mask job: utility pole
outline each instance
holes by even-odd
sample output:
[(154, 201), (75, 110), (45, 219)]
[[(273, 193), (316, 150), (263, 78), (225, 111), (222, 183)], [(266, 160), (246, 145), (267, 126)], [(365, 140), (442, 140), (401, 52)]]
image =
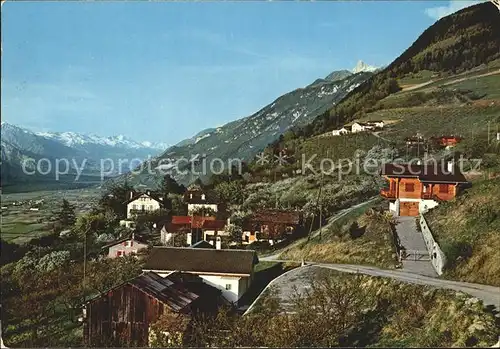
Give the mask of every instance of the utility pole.
[(488, 147), (490, 144), (490, 121), (488, 121)]
[[(319, 232), (319, 240), (323, 239), (322, 238), (322, 208), (321, 195), (324, 177), (324, 169), (321, 168), (321, 173), (320, 186), (318, 195), (319, 213), (319, 225), (320, 223)], [(329, 151), (327, 148), (326, 156), (328, 159)]]

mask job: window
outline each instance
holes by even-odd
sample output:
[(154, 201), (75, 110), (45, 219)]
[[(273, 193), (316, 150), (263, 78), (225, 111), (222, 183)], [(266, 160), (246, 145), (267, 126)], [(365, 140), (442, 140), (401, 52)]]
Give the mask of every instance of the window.
[(133, 204), (132, 207), (133, 210), (136, 210), (137, 209), (137, 205), (135, 204)]
[(117, 251), (116, 254), (117, 257), (119, 257), (123, 256), (123, 251)]
[(440, 184), (439, 187), (439, 193), (448, 193), (448, 186), (445, 184)]
[(408, 192), (414, 192), (415, 189), (415, 185), (412, 183), (406, 183), (405, 186), (405, 191)]
[(201, 200), (205, 200), (205, 194), (202, 194), (201, 196)]
[(231, 290), (231, 284), (226, 284), (225, 287), (226, 290)]
[(130, 241), (126, 241), (125, 247), (126, 246), (127, 247), (131, 247), (132, 246), (132, 242)]

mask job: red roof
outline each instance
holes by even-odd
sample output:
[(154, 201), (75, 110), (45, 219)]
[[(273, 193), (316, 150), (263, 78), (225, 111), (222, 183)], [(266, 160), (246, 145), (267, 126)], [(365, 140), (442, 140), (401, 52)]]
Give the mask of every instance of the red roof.
[(202, 228), (205, 222), (208, 221), (215, 221), (216, 219), (216, 217), (206, 216), (208, 217), (200, 216), (194, 216), (193, 219), (192, 227), (195, 228)]
[(190, 225), (188, 224), (177, 224), (169, 223), (165, 225), (165, 228), (169, 233), (190, 232)]
[(191, 216), (172, 216), (172, 220), (171, 223), (174, 224), (190, 224), (191, 222)]
[(224, 229), (225, 225), (226, 225), (226, 221), (222, 220), (205, 220), (202, 227), (203, 229), (220, 230)]
[(192, 228), (202, 228), (204, 224), (204, 222), (209, 221), (215, 221), (217, 217), (207, 216), (172, 216), (172, 222), (170, 222), (174, 225), (191, 225)]

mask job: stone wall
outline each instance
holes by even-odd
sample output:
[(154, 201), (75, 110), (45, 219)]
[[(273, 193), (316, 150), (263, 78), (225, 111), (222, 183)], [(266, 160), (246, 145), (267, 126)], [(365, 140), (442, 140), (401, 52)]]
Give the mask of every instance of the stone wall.
[(445, 255), (438, 244), (435, 240), (429, 227), (423, 215), (421, 214), (419, 219), (420, 227), (427, 249), (431, 258), (431, 263), (438, 275), (443, 275), (443, 269), (446, 263), (446, 259)]

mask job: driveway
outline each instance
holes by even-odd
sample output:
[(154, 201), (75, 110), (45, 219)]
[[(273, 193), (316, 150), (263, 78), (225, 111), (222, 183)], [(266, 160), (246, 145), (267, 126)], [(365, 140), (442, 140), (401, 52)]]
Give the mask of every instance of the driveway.
[(396, 217), (397, 221), (396, 230), (401, 246), (406, 249), (407, 257), (402, 261), (404, 270), (413, 273), (432, 277), (436, 277), (438, 276), (433, 267), (430, 260), (425, 242), (423, 238), (422, 233), (417, 230), (416, 217)]

